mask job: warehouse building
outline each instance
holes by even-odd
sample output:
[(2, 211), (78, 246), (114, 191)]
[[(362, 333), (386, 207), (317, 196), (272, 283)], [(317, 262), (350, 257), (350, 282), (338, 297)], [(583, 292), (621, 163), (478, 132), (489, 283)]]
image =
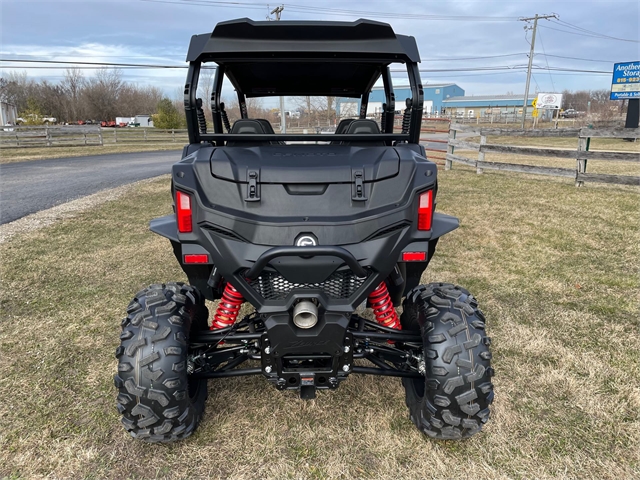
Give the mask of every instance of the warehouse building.
[[(444, 114), (456, 118), (475, 118), (489, 116), (522, 115), (522, 110), (524, 99), (524, 94), (518, 95), (496, 95), (462, 96), (453, 96), (443, 100), (443, 104)], [(528, 115), (531, 115), (532, 109), (528, 109)], [(536, 97), (533, 94), (530, 100)]]
[[(447, 84), (423, 85), (424, 97), (424, 114), (438, 114), (442, 112), (446, 99), (456, 97), (460, 97), (464, 96), (464, 90), (456, 84), (451, 83)], [(360, 100), (352, 98), (339, 98), (336, 105), (338, 117), (353, 117), (358, 116), (360, 105)], [(384, 88), (382, 86), (373, 88), (369, 97), (369, 101), (367, 111), (368, 116), (382, 113), (382, 105), (385, 100)], [(396, 86), (394, 90), (396, 102), (396, 110), (398, 113), (405, 108), (405, 99), (412, 97), (409, 86)]]

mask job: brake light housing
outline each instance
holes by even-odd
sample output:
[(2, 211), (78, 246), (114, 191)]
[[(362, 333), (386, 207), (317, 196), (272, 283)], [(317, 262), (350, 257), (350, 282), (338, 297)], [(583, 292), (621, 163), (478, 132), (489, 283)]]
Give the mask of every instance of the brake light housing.
[(418, 230), (422, 231), (426, 231), (431, 229), (432, 224), (433, 210), (433, 190), (429, 190), (420, 194), (418, 204)]
[(192, 210), (192, 200), (191, 196), (180, 191), (176, 191), (176, 214), (179, 233), (189, 233), (193, 231)]

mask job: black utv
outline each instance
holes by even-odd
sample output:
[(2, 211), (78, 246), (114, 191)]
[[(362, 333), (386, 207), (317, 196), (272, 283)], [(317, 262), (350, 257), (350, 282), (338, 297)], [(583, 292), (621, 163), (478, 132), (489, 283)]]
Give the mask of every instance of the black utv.
[[(242, 19), (219, 23), (212, 33), (192, 36), (187, 58), (189, 67), (183, 95), (190, 141), (172, 172), (174, 214), (151, 221), (150, 230), (168, 239), (189, 283), (155, 284), (139, 292), (128, 306), (117, 351), (117, 407), (131, 436), (151, 442), (171, 442), (192, 435), (204, 413), (208, 379), (258, 374), (279, 389), (298, 390), (302, 399), (314, 399), (317, 390), (335, 389), (353, 373), (401, 377), (411, 419), (424, 434), (437, 439), (460, 439), (478, 432), (489, 417), (489, 406), (493, 399), (490, 340), (485, 334), (485, 320), (474, 297), (466, 289), (446, 283), (419, 284), (422, 274), (433, 257), (439, 237), (457, 228), (458, 219), (436, 212), (437, 168), (419, 144), (424, 95), (418, 68), (420, 58), (414, 38), (396, 34), (388, 24), (364, 20), (353, 22), (258, 22)], [(340, 120), (334, 134), (275, 133), (270, 121), (252, 117), (246, 106), (248, 98), (282, 96), (345, 97), (359, 106), (356, 116)], [(400, 125), (394, 130), (395, 101), (390, 67), (393, 63), (405, 67), (411, 90)], [(202, 63), (217, 63), (210, 102), (213, 119), (206, 118), (196, 94)], [(385, 101), (376, 120), (366, 118), (370, 92), (379, 80), (384, 86)], [(223, 84), (234, 88), (241, 117), (231, 125), (221, 98)], [(211, 318), (204, 300), (218, 301)]]

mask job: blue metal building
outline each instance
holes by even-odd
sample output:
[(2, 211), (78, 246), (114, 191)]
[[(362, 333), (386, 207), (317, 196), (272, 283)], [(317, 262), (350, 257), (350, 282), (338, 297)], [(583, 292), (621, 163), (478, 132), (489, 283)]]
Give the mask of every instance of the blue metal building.
[[(522, 114), (522, 109), (524, 98), (524, 94), (518, 95), (490, 95), (468, 96), (457, 96), (448, 98), (443, 101), (444, 113), (453, 117), (457, 117), (474, 118), (492, 115), (515, 114)], [(529, 108), (528, 115), (533, 110)]]
[[(444, 84), (424, 85), (424, 113), (439, 113), (443, 111), (444, 101), (449, 98), (455, 97), (464, 96), (464, 90), (454, 83)], [(359, 99), (349, 98), (338, 98), (336, 107), (338, 116), (342, 117), (357, 116), (359, 111), (360, 105)], [(373, 88), (369, 97), (368, 109), (367, 114), (376, 114), (382, 112), (382, 105), (385, 101), (384, 88), (381, 86)], [(405, 109), (405, 98), (411, 98), (411, 93), (408, 86), (395, 86), (394, 91), (396, 102), (396, 112)]]

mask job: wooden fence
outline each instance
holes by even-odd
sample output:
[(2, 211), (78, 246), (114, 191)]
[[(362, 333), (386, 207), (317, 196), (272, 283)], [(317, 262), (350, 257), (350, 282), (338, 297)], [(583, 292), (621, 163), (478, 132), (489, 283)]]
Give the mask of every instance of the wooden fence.
[(0, 148), (54, 147), (75, 146), (99, 146), (113, 144), (157, 144), (178, 143), (183, 144), (188, 143), (187, 130), (167, 130), (137, 127), (133, 128), (102, 128), (97, 125), (84, 125), (82, 126), (50, 126), (24, 127), (10, 126), (0, 127)]
[[(534, 130), (488, 128), (477, 129), (458, 124), (452, 124), (449, 132), (448, 151), (446, 155), (445, 170), (451, 169), (454, 162), (474, 167), (479, 175), (486, 169), (575, 178), (576, 186), (581, 186), (585, 182), (598, 182), (631, 185), (640, 185), (640, 176), (599, 174), (586, 172), (588, 160), (622, 161), (627, 162), (640, 162), (640, 152), (589, 151), (590, 138), (640, 138), (640, 129), (609, 128), (597, 129), (584, 128), (580, 129), (556, 129)], [(548, 137), (577, 137), (577, 150), (549, 148), (540, 148), (487, 143), (487, 136)], [(575, 168), (563, 168), (485, 161), (486, 152), (577, 160)], [(479, 143), (456, 138), (457, 132), (466, 132), (480, 137)], [(477, 158), (469, 158), (455, 153), (456, 148), (466, 150), (478, 151)]]

